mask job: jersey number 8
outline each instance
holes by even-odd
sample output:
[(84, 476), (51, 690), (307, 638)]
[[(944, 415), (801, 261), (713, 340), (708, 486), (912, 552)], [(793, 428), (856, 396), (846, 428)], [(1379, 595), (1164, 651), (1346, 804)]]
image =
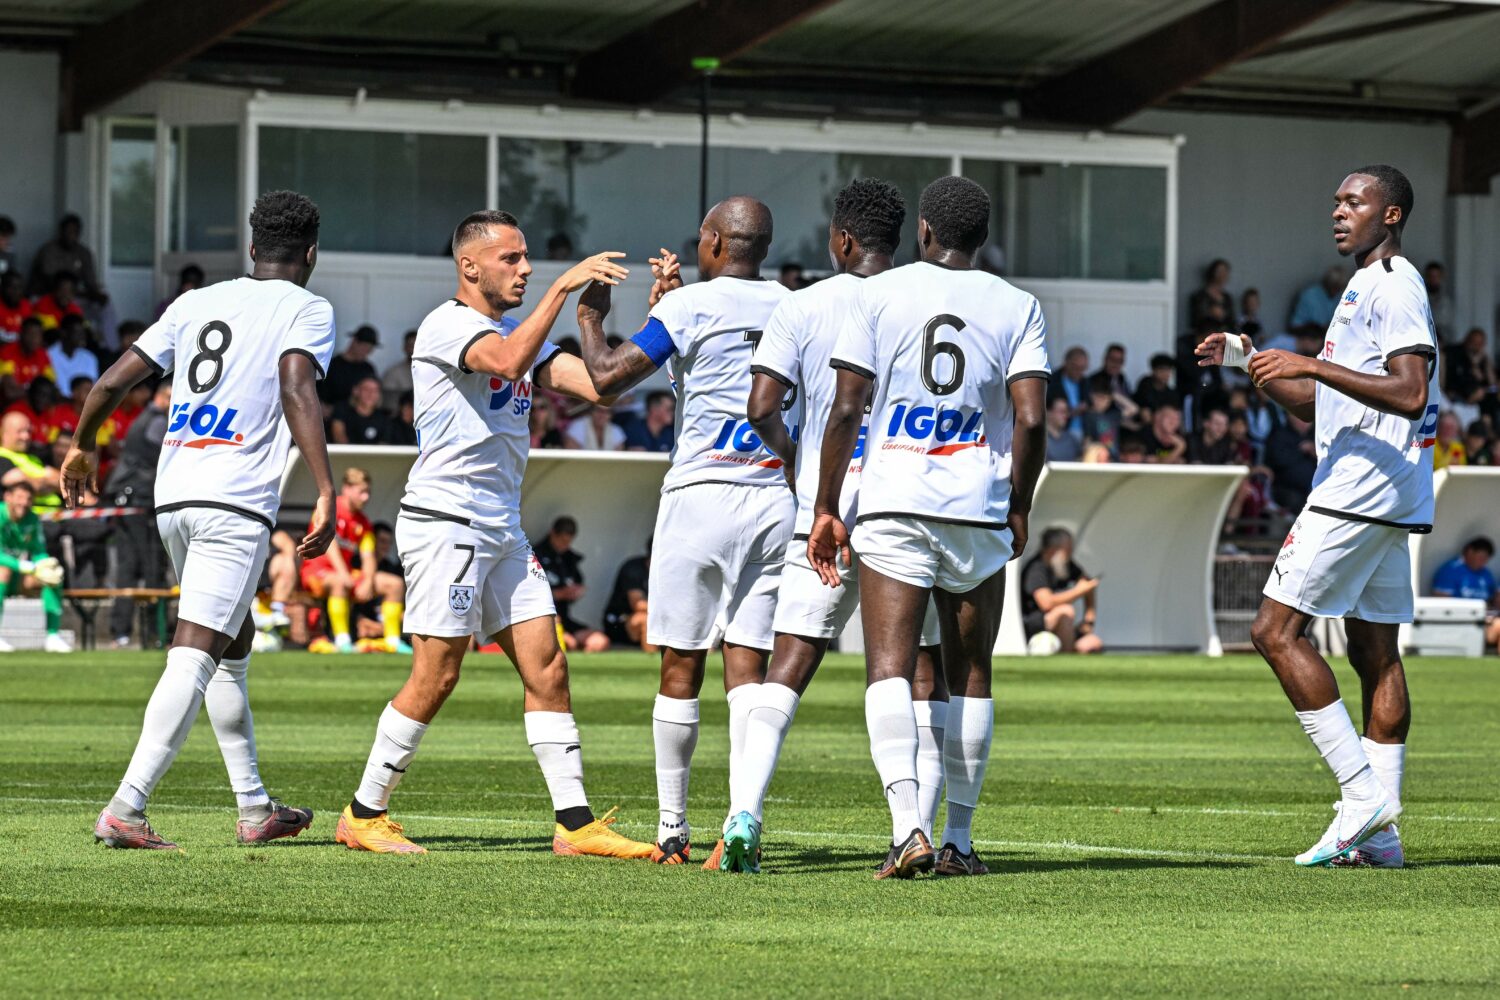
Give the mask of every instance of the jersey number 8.
[[(232, 332), (227, 324), (222, 321), (211, 321), (200, 330), (196, 342), (198, 352), (189, 363), (187, 370), (189, 386), (194, 393), (205, 393), (215, 387), (224, 375), (224, 355), (232, 340)], [(211, 373), (207, 379), (200, 378), (200, 365), (211, 364)], [(211, 334), (218, 334), (217, 343), (210, 347)]]
[[(952, 327), (955, 332), (962, 331), (966, 325), (962, 319), (952, 314), (941, 314), (929, 320), (924, 329), (922, 357), (922, 378), (924, 386), (935, 395), (945, 395), (953, 393), (962, 383), (965, 370), (966, 360), (960, 348), (954, 343), (937, 341), (937, 332), (944, 326)], [(935, 371), (935, 362), (942, 354), (951, 357), (952, 368), (948, 378), (939, 383)]]

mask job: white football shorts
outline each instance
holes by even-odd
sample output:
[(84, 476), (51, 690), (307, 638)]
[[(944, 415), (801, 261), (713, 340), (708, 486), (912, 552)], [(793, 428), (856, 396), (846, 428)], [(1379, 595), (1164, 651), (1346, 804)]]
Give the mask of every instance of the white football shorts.
[(851, 546), (862, 565), (888, 577), (920, 587), (942, 589), (951, 593), (966, 593), (1001, 571), (1012, 556), (1012, 535), (1009, 529), (939, 523), (911, 517), (878, 517), (858, 523), (851, 537)]
[[(859, 602), (858, 558), (851, 567), (839, 566), (842, 585), (836, 588), (827, 586), (808, 560), (806, 538), (794, 538), (787, 546), (774, 619), (774, 631), (810, 638), (830, 639), (842, 633)], [(930, 598), (922, 626), (920, 646), (932, 646), (940, 644), (940, 632), (935, 604)]]
[(157, 514), (157, 526), (180, 586), (178, 618), (233, 637), (237, 636), (249, 610), (269, 549), (270, 529), (263, 523), (247, 515), (213, 507), (190, 506)]
[(556, 614), (550, 584), (520, 529), (485, 528), (445, 519), (423, 517), (403, 511), (396, 522), (396, 544), (406, 575), (407, 589), (405, 627), (412, 634), (437, 637), (476, 635), (487, 641), (508, 627), (527, 620)]
[(1277, 556), (1263, 595), (1310, 615), (1325, 618), (1349, 618), (1378, 623), (1411, 623), (1415, 614), (1407, 529), (1345, 519), (1305, 510), (1298, 517)]
[(769, 651), (773, 645), (773, 621), (786, 546), (790, 540), (795, 512), (795, 496), (784, 487), (702, 482), (663, 493), (657, 516), (650, 569), (647, 635), (649, 643), (681, 650), (711, 649), (717, 622), (723, 629), (724, 642)]

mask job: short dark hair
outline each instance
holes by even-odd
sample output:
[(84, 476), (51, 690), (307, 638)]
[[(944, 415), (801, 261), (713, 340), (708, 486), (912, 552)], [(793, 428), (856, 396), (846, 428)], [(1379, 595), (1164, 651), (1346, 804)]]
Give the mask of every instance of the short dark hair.
[(4, 215), (0, 215), (0, 236), (11, 236), (15, 234), (17, 230), (14, 221), (8, 216)]
[(989, 195), (982, 186), (967, 178), (949, 175), (935, 180), (924, 189), (919, 200), (919, 215), (926, 220), (938, 243), (943, 247), (971, 254), (987, 240), (991, 206)]
[(138, 336), (144, 333), (148, 327), (146, 323), (142, 321), (134, 319), (127, 319), (119, 323), (117, 327), (116, 334), (117, 338), (132, 335)]
[(1477, 536), (1464, 545), (1465, 550), (1474, 549), (1481, 551), (1490, 556), (1494, 556), (1495, 546), (1491, 539), (1486, 536)]
[(383, 521), (374, 523), (372, 530), (376, 535), (383, 533), (394, 535), (394, 529), (390, 523)]
[(76, 394), (80, 382), (87, 382), (91, 387), (95, 379), (87, 375), (75, 375), (69, 383), (69, 391)]
[(82, 227), (82, 218), (76, 213), (70, 212), (63, 215), (59, 221), (59, 229), (70, 225), (77, 226), (81, 231)]
[(462, 220), (455, 229), (451, 241), (451, 250), (456, 255), (459, 248), (480, 235), (492, 227), (503, 226), (520, 229), (517, 217), (503, 210), (482, 210), (471, 213)]
[(1088, 381), (1089, 390), (1094, 393), (1110, 395), (1113, 393), (1113, 386), (1110, 378), (1107, 373), (1099, 372), (1091, 376)]
[(1412, 186), (1407, 178), (1398, 168), (1385, 164), (1374, 164), (1355, 169), (1352, 173), (1371, 177), (1376, 181), (1388, 205), (1393, 205), (1401, 209), (1401, 219), (1399, 225), (1404, 225), (1411, 215), (1414, 203), (1414, 194)]
[(864, 249), (874, 253), (893, 254), (899, 244), (901, 231), (906, 215), (906, 207), (899, 189), (889, 182), (873, 178), (854, 179), (836, 195), (832, 219), (834, 228), (850, 233)]
[(675, 403), (675, 394), (669, 390), (657, 389), (648, 393), (645, 398), (645, 408), (648, 412), (658, 402), (663, 399), (672, 399)]
[(1060, 526), (1051, 526), (1044, 530), (1041, 539), (1041, 545), (1042, 549), (1052, 548), (1072, 540), (1071, 532)]
[(1117, 350), (1123, 354), (1126, 353), (1126, 349), (1124, 345), (1117, 342), (1107, 344), (1105, 351), (1106, 354)]
[(36, 491), (35, 487), (30, 480), (22, 478), (4, 487), (3, 495), (7, 495), (17, 489), (24, 489), (34, 495)]
[(195, 264), (189, 264), (181, 269), (179, 277), (179, 284), (186, 283), (191, 280), (200, 286), (206, 279), (205, 273), (201, 267)]
[(265, 263), (293, 263), (305, 256), (309, 248), (319, 242), (320, 216), (317, 205), (305, 196), (289, 190), (264, 192), (256, 201), (250, 214), (251, 238), (259, 261)]
[(578, 525), (576, 519), (568, 515), (563, 515), (556, 518), (552, 524), (551, 531), (555, 533), (574, 535), (578, 534)]
[(1150, 360), (1150, 368), (1155, 369), (1161, 367), (1168, 367), (1175, 368), (1175, 359), (1170, 355), (1163, 353), (1157, 353), (1152, 356)]

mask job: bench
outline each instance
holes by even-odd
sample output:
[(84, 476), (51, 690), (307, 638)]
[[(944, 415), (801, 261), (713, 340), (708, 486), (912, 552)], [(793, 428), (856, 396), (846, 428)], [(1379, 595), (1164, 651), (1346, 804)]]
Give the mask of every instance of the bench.
[(174, 589), (144, 588), (74, 588), (65, 590), (63, 594), (80, 618), (80, 648), (87, 650), (96, 648), (96, 617), (102, 606), (120, 598), (133, 600), (136, 604), (143, 647), (153, 628), (157, 638), (156, 649), (167, 645), (167, 602), (177, 598), (178, 592)]

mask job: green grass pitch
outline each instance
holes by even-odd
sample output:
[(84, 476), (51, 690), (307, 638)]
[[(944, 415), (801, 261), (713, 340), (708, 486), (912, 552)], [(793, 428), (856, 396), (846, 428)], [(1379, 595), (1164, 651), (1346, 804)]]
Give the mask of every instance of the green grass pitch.
[[(154, 798), (151, 818), (182, 854), (110, 851), (91, 842), (91, 822), (124, 770), (161, 661), (159, 653), (0, 657), (0, 967), (19, 994), (545, 996), (853, 995), (1479, 996), (1500, 994), (1500, 678), (1495, 661), (1417, 660), (1408, 665), (1416, 716), (1402, 829), (1412, 866), (1404, 871), (1298, 870), (1289, 859), (1323, 832), (1336, 791), (1266, 667), (1255, 658), (1059, 658), (997, 662), (997, 732), (975, 837), (994, 874), (985, 879), (875, 883), (870, 877), (889, 830), (864, 732), (860, 662), (833, 656), (800, 709), (767, 808), (765, 875), (753, 877), (550, 855), (550, 803), (522, 731), (519, 684), (501, 657), (475, 657), (396, 795), (394, 816), (433, 853), (415, 859), (352, 853), (332, 842), (334, 819), (356, 785), (381, 707), (406, 676), (399, 658), (262, 655), (251, 666), (251, 687), (264, 774), (273, 793), (319, 813), (302, 837), (252, 851), (232, 846), (233, 801), (205, 718)], [(649, 712), (657, 674), (646, 656), (576, 657), (573, 684), (590, 794), (597, 812), (618, 803), (624, 831), (648, 840), (656, 820)], [(710, 680), (693, 780), (692, 815), (702, 853), (727, 804), (725, 704)]]

